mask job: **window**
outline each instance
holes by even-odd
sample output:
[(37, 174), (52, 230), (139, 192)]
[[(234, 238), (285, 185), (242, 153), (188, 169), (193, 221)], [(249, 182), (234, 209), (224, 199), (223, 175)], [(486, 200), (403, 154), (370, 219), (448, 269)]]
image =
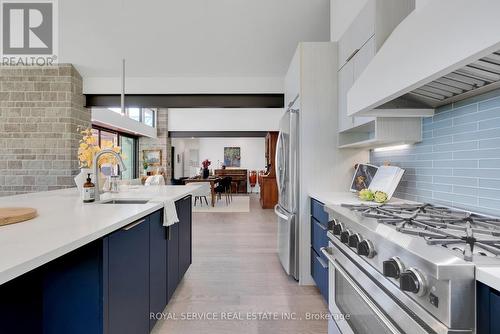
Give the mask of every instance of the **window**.
[(114, 132), (110, 132), (105, 130), (100, 130), (100, 144), (101, 148), (109, 148), (114, 146), (118, 146), (118, 133)]
[[(155, 127), (155, 123), (156, 109), (152, 108), (148, 108), (130, 107), (131, 108), (126, 108), (125, 112), (125, 116), (128, 116), (129, 118), (142, 123), (151, 127)], [(114, 107), (112, 108), (106, 108), (111, 111), (119, 114), (123, 114), (120, 108)]]
[(130, 118), (139, 122), (141, 121), (141, 109), (139, 108), (128, 108), (127, 111), (129, 118)]
[(155, 126), (154, 122), (154, 118), (155, 114), (153, 109), (145, 108), (143, 110), (143, 123), (149, 126), (153, 127)]
[(136, 139), (122, 135), (120, 137), (120, 145), (122, 152), (122, 156), (126, 169), (125, 171), (122, 171), (122, 179), (133, 179), (135, 175), (135, 164), (136, 160), (135, 157), (136, 153), (135, 144)]
[(137, 152), (138, 142), (137, 138), (130, 135), (107, 129), (94, 126), (92, 130), (93, 135), (97, 140), (98, 145), (103, 148), (114, 146), (120, 146), (122, 156), (126, 169), (125, 171), (122, 171), (122, 179), (133, 179), (138, 176), (137, 167)]

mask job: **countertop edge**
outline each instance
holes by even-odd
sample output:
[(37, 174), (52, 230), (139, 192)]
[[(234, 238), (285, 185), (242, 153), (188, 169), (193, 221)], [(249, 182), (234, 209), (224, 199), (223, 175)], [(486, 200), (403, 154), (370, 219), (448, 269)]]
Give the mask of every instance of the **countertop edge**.
[(476, 280), (498, 291), (500, 291), (500, 267), (488, 266), (479, 266), (477, 267), (476, 268)]
[[(105, 236), (116, 231), (129, 224), (156, 211), (163, 209), (166, 201), (177, 201), (187, 196), (192, 194), (192, 191), (199, 187), (190, 187), (181, 193), (166, 197), (164, 201), (157, 196), (149, 201), (142, 210), (138, 212), (83, 237), (79, 239), (70, 241), (59, 248), (49, 250), (46, 252), (33, 257), (28, 260), (1, 271), (0, 274), (0, 285), (4, 284), (14, 279), (40, 267), (58, 258)], [(111, 195), (108, 199), (116, 198)], [(115, 197), (120, 198), (120, 195)]]
[(88, 244), (113, 232), (139, 219), (163, 208), (165, 206), (160, 202), (151, 202), (153, 205), (136, 214), (131, 216), (103, 229), (96, 232), (85, 237), (67, 244), (59, 248), (33, 258), (30, 260), (14, 267), (8, 269), (0, 273), (0, 285), (18, 277), (43, 265)]

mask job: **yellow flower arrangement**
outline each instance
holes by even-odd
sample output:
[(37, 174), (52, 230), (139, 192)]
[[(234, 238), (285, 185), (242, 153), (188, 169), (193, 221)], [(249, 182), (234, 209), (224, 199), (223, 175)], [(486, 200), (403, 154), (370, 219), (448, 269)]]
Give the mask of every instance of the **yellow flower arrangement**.
[[(121, 154), (121, 148), (118, 146), (114, 146), (113, 142), (108, 140), (101, 143), (102, 148), (98, 144), (97, 138), (93, 136), (91, 128), (87, 128), (82, 130), (78, 129), (83, 138), (79, 141), (78, 156), (79, 161), (80, 165), (80, 168), (92, 168), (94, 155), (101, 151), (103, 149), (111, 149), (115, 152)], [(107, 163), (116, 164), (116, 157), (109, 155), (104, 155), (100, 157), (98, 162), (99, 166)], [(125, 158), (123, 154), (121, 158)]]

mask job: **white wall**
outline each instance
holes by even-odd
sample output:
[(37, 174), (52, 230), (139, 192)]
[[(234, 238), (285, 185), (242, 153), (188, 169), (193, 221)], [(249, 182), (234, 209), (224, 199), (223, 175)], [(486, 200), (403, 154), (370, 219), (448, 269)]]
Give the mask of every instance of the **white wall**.
[[(331, 41), (338, 41), (350, 25), (352, 22), (369, 0), (330, 0), (330, 37)], [(416, 7), (417, 9), (421, 8), (431, 1), (440, 1), (438, 0), (416, 0)]]
[(227, 108), (202, 108), (182, 109), (170, 108), (168, 118), (168, 130), (171, 131), (274, 131), (278, 129), (279, 125), (279, 121), (285, 111), (281, 108), (262, 108), (258, 109), (246, 108), (237, 109)]
[(331, 15), (330, 22), (331, 36), (331, 41), (338, 41), (354, 19), (359, 13), (361, 9), (365, 6), (368, 0), (330, 0), (330, 7)]
[[(217, 162), (223, 163), (223, 157), (224, 147), (241, 147), (241, 165), (239, 168), (251, 170), (265, 170), (265, 138), (207, 138), (185, 139), (173, 138), (172, 144), (175, 148), (176, 155), (183, 149), (184, 161), (184, 169), (185, 173), (190, 171), (186, 167), (189, 153), (189, 149), (199, 149), (199, 162), (208, 159), (212, 162), (211, 168), (215, 169), (219, 167)], [(176, 166), (178, 157), (174, 157), (174, 168), (179, 171), (183, 168), (180, 166)], [(258, 184), (253, 191), (258, 193)], [(175, 172), (176, 179), (181, 176)], [(185, 174), (182, 176), (194, 176), (191, 174)], [(250, 187), (248, 184), (248, 191), (250, 191)]]

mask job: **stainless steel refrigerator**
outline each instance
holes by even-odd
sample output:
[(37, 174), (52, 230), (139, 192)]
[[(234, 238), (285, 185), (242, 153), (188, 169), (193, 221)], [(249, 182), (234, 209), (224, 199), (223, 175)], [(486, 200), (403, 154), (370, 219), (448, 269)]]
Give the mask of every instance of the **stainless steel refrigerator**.
[(299, 202), (298, 161), (298, 129), (299, 115), (298, 104), (299, 95), (289, 104), (284, 115), (280, 121), (280, 128), (277, 142), (276, 157), (276, 169), (279, 201), (275, 208), (275, 212), (278, 218), (278, 252), (280, 261), (286, 273), (298, 280), (299, 270), (298, 260), (299, 234), (298, 214)]

